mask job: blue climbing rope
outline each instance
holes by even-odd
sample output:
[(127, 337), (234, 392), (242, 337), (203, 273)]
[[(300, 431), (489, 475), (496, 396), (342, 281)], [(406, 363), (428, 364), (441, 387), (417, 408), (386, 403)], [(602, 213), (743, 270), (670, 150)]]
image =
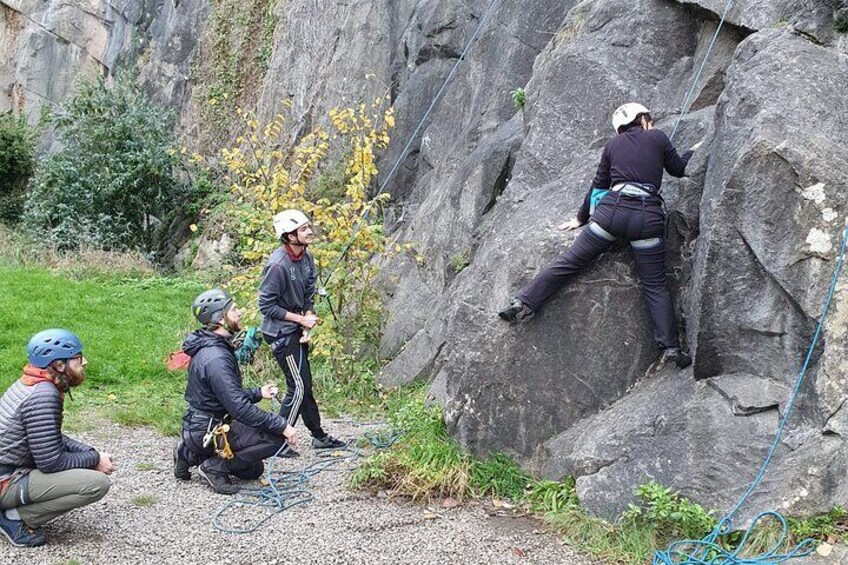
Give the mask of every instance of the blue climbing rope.
[[(310, 502), (315, 498), (307, 486), (310, 478), (345, 461), (352, 460), (362, 455), (351, 446), (321, 454), (322, 460), (311, 464), (298, 471), (286, 471), (274, 472), (274, 466), (279, 460), (278, 455), (287, 447), (285, 443), (269, 462), (263, 477), (268, 486), (240, 489), (240, 497), (223, 504), (212, 517), (212, 524), (215, 529), (225, 533), (242, 534), (257, 531), (277, 515), (293, 507)], [(265, 509), (264, 516), (246, 525), (227, 525), (223, 523), (223, 518), (227, 513), (240, 508)]]
[(709, 45), (701, 64), (685, 97), (679, 114), (669, 139), (673, 140), (679, 125), (688, 108), (690, 102), (702, 73), (710, 56), (712, 50), (716, 42), (725, 21), (728, 13), (734, 0), (727, 0), (719, 23)]
[[(829, 308), (836, 290), (845, 259), (848, 242), (848, 220), (842, 232), (840, 248), (832, 280), (824, 301), (822, 311), (811, 343), (776, 432), (775, 437), (755, 479), (731, 511), (722, 519), (711, 533), (701, 540), (685, 540), (672, 543), (665, 551), (656, 551), (653, 561), (653, 565), (768, 565), (782, 563), (792, 558), (809, 556), (815, 548), (816, 542), (811, 539), (804, 540), (788, 553), (778, 553), (788, 537), (788, 529), (785, 518), (778, 513), (770, 511), (761, 513), (755, 518), (735, 550), (731, 551), (724, 548), (718, 543), (719, 537), (732, 531), (733, 519), (762, 481), (780, 443), (784, 430), (793, 408), (819, 342)], [(749, 537), (756, 526), (767, 518), (772, 518), (781, 525), (781, 535), (770, 549), (757, 556), (744, 558), (742, 554)]]
[[(239, 493), (239, 497), (229, 501), (218, 508), (212, 518), (212, 525), (217, 531), (234, 534), (242, 534), (255, 532), (264, 526), (277, 515), (293, 507), (311, 502), (314, 498), (313, 492), (308, 487), (309, 480), (320, 473), (346, 461), (351, 462), (360, 458), (364, 454), (350, 444), (343, 448), (324, 452), (319, 455), (320, 460), (296, 471), (275, 471), (274, 467), (279, 460), (279, 454), (288, 447), (285, 443), (270, 460), (263, 476), (266, 486), (242, 488)], [(380, 432), (367, 432), (363, 435), (373, 448), (380, 450), (388, 449), (402, 437), (403, 432), (388, 431)], [(234, 511), (238, 514), (238, 509), (264, 510), (257, 519), (246, 524), (234, 525), (225, 523), (224, 517)]]
[(322, 283), (326, 287), (332, 275), (346, 255), (355, 240), (358, 233), (362, 228), (370, 212), (375, 198), (384, 192), (392, 178), (407, 155), (418, 135), (429, 119), (433, 111), (442, 98), (459, 67), (465, 60), (472, 47), (502, 0), (492, 0), (480, 20), (477, 27), (465, 46), (462, 52), (439, 90), (426, 111), (374, 196), (362, 214), (349, 239), (339, 256), (329, 270)]

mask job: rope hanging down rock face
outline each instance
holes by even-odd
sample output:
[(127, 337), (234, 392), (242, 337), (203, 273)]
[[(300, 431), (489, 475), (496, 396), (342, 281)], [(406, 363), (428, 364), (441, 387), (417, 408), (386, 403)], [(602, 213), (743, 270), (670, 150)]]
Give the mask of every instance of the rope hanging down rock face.
[[(428, 121), (434, 110), (443, 97), (449, 85), (460, 66), (466, 59), (468, 54), (499, 5), (502, 0), (492, 0), (480, 19), (475, 31), (469, 39), (459, 57), (415, 129), (409, 138), (406, 144), (381, 184), (371, 201), (384, 192), (396, 172), (407, 155), (418, 135)], [(322, 285), (327, 286), (332, 275), (346, 255), (354, 241), (358, 233), (362, 228), (371, 209), (370, 203), (363, 212), (348, 241), (337, 259), (328, 270), (327, 275), (323, 277)], [(324, 297), (328, 298), (325, 293)]]
[[(654, 565), (769, 565), (782, 563), (792, 558), (809, 556), (814, 550), (817, 542), (812, 539), (805, 539), (787, 553), (779, 553), (788, 536), (788, 527), (785, 519), (780, 513), (773, 511), (763, 512), (756, 516), (735, 550), (724, 549), (718, 542), (720, 536), (732, 531), (733, 519), (761, 483), (781, 441), (783, 433), (820, 340), (826, 318), (836, 290), (845, 260), (848, 241), (848, 220), (842, 231), (840, 248), (830, 286), (825, 298), (816, 329), (770, 448), (754, 480), (735, 506), (718, 524), (712, 532), (701, 540), (685, 540), (672, 543), (666, 550), (656, 552), (653, 561)], [(749, 538), (757, 525), (770, 517), (781, 525), (781, 534), (772, 547), (757, 556), (742, 556)]]
[[(787, 422), (799, 394), (800, 388), (810, 367), (814, 352), (820, 339), (825, 320), (837, 286), (845, 258), (848, 235), (848, 220), (842, 232), (840, 249), (831, 283), (824, 301), (822, 312), (813, 338), (769, 450), (754, 480), (735, 506), (718, 524), (712, 532), (701, 540), (685, 540), (674, 542), (664, 551), (656, 551), (653, 561), (653, 565), (766, 565), (782, 563), (790, 559), (809, 556), (815, 550), (816, 540), (805, 539), (787, 553), (780, 552), (788, 536), (788, 528), (786, 520), (780, 513), (773, 511), (762, 512), (756, 516), (734, 550), (725, 549), (718, 543), (719, 537), (732, 531), (733, 519), (761, 483), (780, 443)], [(772, 547), (756, 556), (744, 556), (749, 538), (757, 526), (770, 518), (781, 525), (781, 534)], [(689, 104), (734, 0), (727, 0), (721, 18), (703, 59), (687, 93), (670, 137), (673, 139)]]

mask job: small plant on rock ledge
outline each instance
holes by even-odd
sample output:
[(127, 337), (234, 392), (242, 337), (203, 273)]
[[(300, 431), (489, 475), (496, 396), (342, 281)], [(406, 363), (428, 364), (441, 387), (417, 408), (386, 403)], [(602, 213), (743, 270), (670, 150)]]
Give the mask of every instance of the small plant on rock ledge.
[(449, 260), (450, 266), (454, 273), (457, 274), (466, 268), (470, 263), (470, 261), (466, 253), (462, 252), (457, 252), (450, 256)]
[(518, 87), (510, 92), (512, 99), (513, 103), (516, 108), (523, 109), (525, 105), (526, 99), (526, 93), (524, 87)]
[(834, 31), (838, 33), (848, 33), (848, 15), (839, 15), (834, 18), (833, 27)]
[(788, 26), (790, 22), (789, 21), (785, 16), (780, 16), (775, 22), (772, 27), (776, 29), (782, 28)]

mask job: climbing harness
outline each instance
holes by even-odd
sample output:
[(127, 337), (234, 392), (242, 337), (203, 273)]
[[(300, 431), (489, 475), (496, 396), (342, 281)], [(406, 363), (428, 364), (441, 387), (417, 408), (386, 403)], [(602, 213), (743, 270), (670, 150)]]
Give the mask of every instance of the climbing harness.
[[(818, 345), (829, 308), (836, 290), (845, 259), (848, 242), (848, 220), (842, 230), (840, 248), (832, 280), (824, 301), (821, 314), (804, 362), (797, 378), (771, 446), (756, 477), (734, 508), (722, 519), (711, 533), (701, 540), (686, 540), (673, 543), (664, 551), (656, 551), (653, 561), (653, 565), (688, 565), (692, 564), (729, 565), (762, 565), (782, 563), (792, 558), (809, 556), (815, 548), (816, 540), (805, 539), (788, 553), (778, 553), (786, 540), (788, 529), (785, 519), (779, 513), (771, 511), (758, 514), (734, 551), (725, 550), (718, 542), (719, 537), (732, 531), (733, 519), (762, 481), (769, 465), (780, 443), (786, 425), (794, 406)], [(777, 521), (781, 526), (781, 535), (770, 549), (757, 557), (742, 557), (741, 554), (751, 533), (760, 522), (769, 517)]]

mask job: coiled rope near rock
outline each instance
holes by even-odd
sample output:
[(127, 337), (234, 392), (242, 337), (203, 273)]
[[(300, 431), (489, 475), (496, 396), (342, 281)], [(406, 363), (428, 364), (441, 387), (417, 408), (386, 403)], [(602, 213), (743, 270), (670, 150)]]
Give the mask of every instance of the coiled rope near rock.
[[(227, 502), (216, 511), (212, 518), (212, 526), (220, 532), (238, 534), (250, 533), (258, 530), (279, 514), (295, 506), (311, 502), (314, 496), (308, 485), (309, 480), (320, 473), (346, 461), (351, 462), (361, 457), (363, 453), (349, 445), (344, 448), (326, 451), (319, 454), (320, 460), (296, 471), (283, 471), (275, 472), (274, 467), (279, 460), (278, 453), (270, 459), (263, 478), (267, 486), (242, 488), (238, 497)], [(383, 433), (367, 432), (364, 437), (377, 450), (389, 448), (402, 436), (404, 432), (387, 432)], [(226, 515), (248, 508), (252, 511), (260, 511), (261, 517), (245, 525), (226, 525), (223, 519)]]

